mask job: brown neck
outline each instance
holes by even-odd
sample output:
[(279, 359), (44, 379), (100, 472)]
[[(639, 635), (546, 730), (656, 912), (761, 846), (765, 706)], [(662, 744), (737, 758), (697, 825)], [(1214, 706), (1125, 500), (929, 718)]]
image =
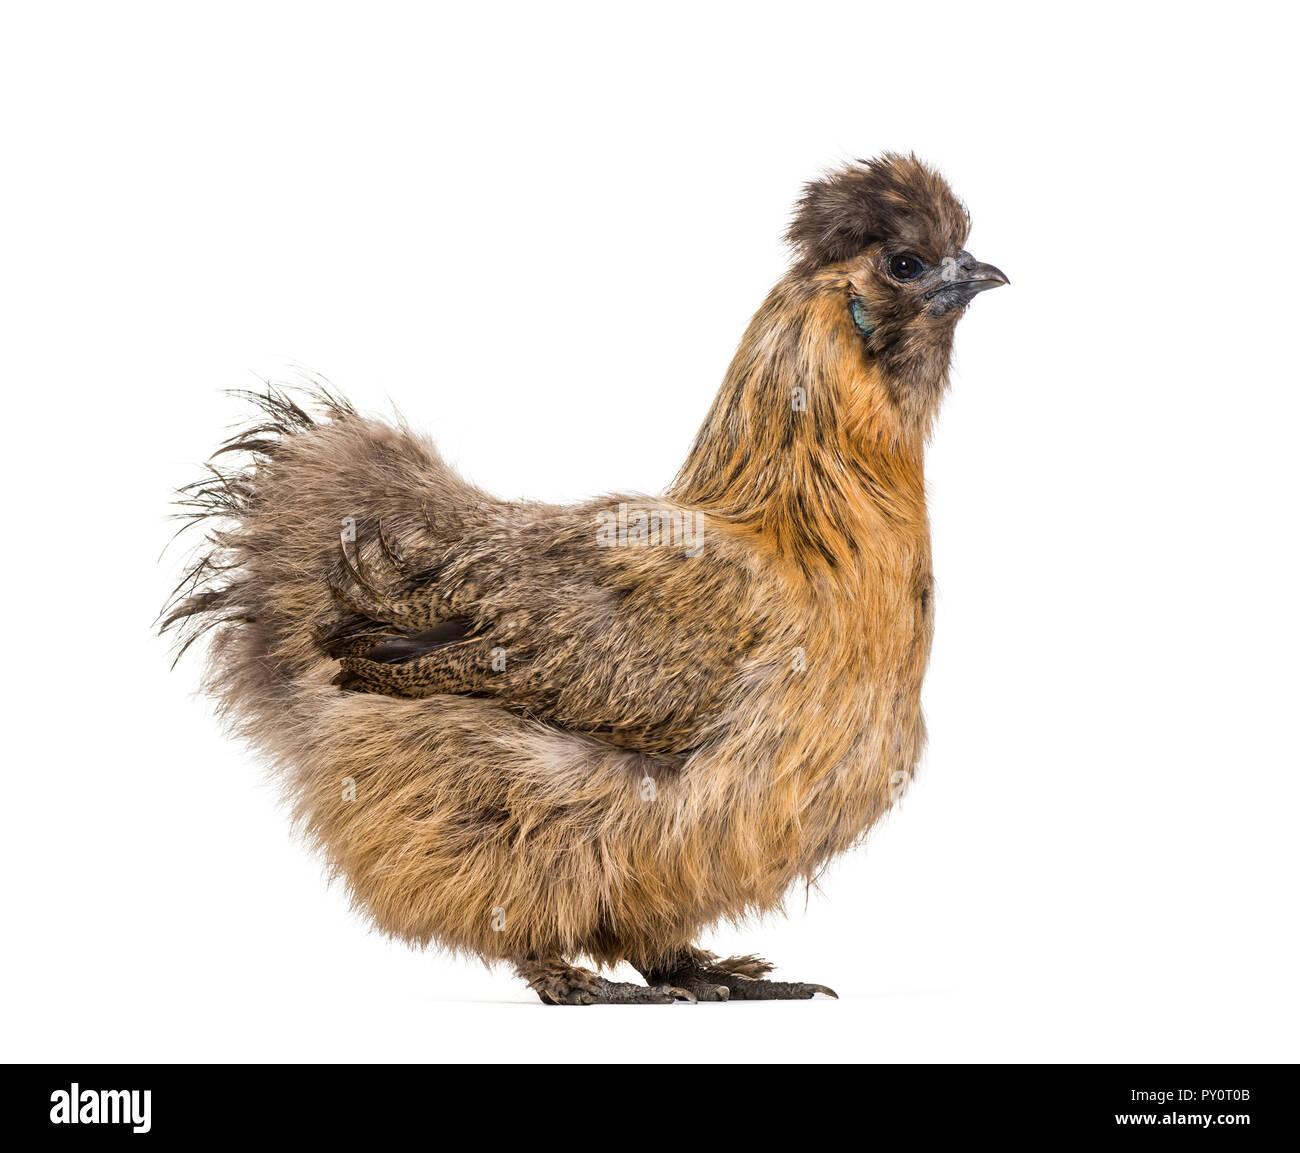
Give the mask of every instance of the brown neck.
[(891, 397), (891, 390), (867, 358), (844, 305), (844, 294), (831, 277), (812, 278), (790, 275), (773, 289), (749, 326), (720, 391), (668, 496), (756, 531), (806, 573), (860, 568), (864, 549), (879, 549), (892, 534), (926, 534), (922, 448), (929, 425), (908, 417)]

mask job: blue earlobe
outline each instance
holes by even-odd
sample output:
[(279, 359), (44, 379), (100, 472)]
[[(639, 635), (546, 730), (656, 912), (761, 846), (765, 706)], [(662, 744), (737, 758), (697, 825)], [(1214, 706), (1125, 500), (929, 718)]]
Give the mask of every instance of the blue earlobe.
[(851, 303), (851, 314), (856, 325), (864, 336), (868, 337), (872, 334), (874, 327), (867, 313), (865, 302), (859, 298), (852, 298)]

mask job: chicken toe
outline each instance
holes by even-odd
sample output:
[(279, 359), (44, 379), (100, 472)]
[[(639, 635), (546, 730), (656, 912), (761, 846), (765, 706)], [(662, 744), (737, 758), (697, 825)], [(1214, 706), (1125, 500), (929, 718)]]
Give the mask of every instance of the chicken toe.
[(774, 968), (770, 963), (752, 955), (722, 959), (704, 950), (690, 948), (657, 965), (638, 969), (650, 984), (668, 983), (690, 991), (700, 1000), (710, 1001), (771, 1000), (791, 1000), (810, 999), (818, 995), (838, 999), (838, 995), (829, 987), (818, 984), (769, 980), (764, 976)]
[(516, 971), (547, 1005), (640, 1004), (671, 1004), (677, 1002), (695, 1003), (699, 999), (689, 990), (666, 983), (647, 985), (609, 980), (589, 970), (569, 965), (558, 959), (545, 960), (527, 960), (516, 963)]

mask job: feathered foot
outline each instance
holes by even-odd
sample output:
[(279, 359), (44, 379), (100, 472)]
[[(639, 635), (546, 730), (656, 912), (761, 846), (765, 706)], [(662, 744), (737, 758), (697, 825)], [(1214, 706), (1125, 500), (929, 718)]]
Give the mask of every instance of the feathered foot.
[(515, 963), (516, 971), (538, 995), (542, 1002), (549, 1005), (634, 1004), (671, 1004), (677, 1001), (695, 1003), (696, 997), (686, 989), (665, 984), (654, 987), (607, 980), (592, 971), (569, 965), (559, 958), (546, 960), (526, 960)]
[(669, 984), (690, 992), (700, 1001), (811, 999), (818, 993), (838, 1000), (838, 995), (827, 986), (798, 982), (775, 981), (763, 979), (775, 966), (753, 955), (721, 959), (708, 951), (690, 948), (669, 961), (656, 966), (638, 969), (650, 984)]

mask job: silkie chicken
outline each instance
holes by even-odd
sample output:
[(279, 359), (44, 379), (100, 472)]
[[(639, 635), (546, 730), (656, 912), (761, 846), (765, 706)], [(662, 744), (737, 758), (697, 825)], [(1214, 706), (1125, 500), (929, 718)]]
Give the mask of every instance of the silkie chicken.
[[(787, 236), (796, 260), (754, 316), (685, 463), (664, 497), (618, 496), (570, 506), (500, 501), (460, 479), (422, 436), (366, 418), (325, 390), (303, 403), (268, 385), (258, 422), (218, 451), (246, 454), (242, 470), (215, 467), (181, 499), (209, 542), (163, 614), (185, 645), (212, 629), (206, 684), (232, 728), (273, 761), (301, 826), (374, 926), (405, 941), (508, 962), (546, 1004), (798, 999), (833, 993), (821, 985), (767, 979), (772, 966), (754, 956), (720, 958), (698, 944), (707, 926), (780, 907), (784, 893), (863, 837), (914, 773), (925, 737), (919, 698), (932, 635), (934, 597), (922, 454), (946, 384), (955, 325), (973, 296), (1008, 279), (964, 250), (970, 217), (939, 174), (912, 156), (890, 155), (848, 166), (806, 186)], [(601, 967), (629, 961), (647, 983), (617, 982), (574, 963), (584, 957)]]

